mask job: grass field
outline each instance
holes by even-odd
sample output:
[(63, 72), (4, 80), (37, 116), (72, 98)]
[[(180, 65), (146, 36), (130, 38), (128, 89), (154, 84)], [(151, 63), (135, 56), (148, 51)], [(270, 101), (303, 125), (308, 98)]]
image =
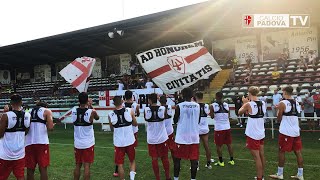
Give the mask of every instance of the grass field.
[[(220, 180), (245, 180), (252, 179), (255, 175), (255, 167), (249, 152), (245, 147), (245, 142), (244, 129), (232, 131), (236, 166), (227, 165), (224, 167), (213, 167), (211, 170), (204, 168), (205, 162), (205, 154), (201, 145), (200, 168), (197, 175), (197, 180), (209, 180), (213, 179)], [(50, 132), (50, 141), (51, 165), (49, 168), (49, 179), (56, 180), (63, 180), (72, 179), (72, 174), (74, 166), (73, 135), (72, 125), (68, 125), (67, 130), (63, 129), (62, 125), (58, 125), (53, 132)], [(111, 132), (104, 132), (100, 131), (100, 127), (95, 127), (95, 135), (96, 139), (95, 152), (95, 161), (91, 169), (91, 179), (100, 180), (107, 180), (118, 179), (111, 177), (114, 169), (112, 134)], [(320, 154), (320, 133), (302, 132), (302, 138), (304, 147), (303, 152), (304, 161), (305, 165), (304, 170), (304, 175), (306, 180), (311, 180), (320, 179)], [(149, 180), (154, 179), (150, 158), (147, 151), (146, 134), (143, 127), (140, 127), (139, 138), (139, 145), (136, 151), (137, 170), (136, 179)], [(267, 131), (265, 150), (267, 163), (266, 168), (266, 176), (277, 171), (277, 139), (271, 139), (271, 131)], [(291, 153), (286, 156), (287, 160), (284, 172), (285, 179), (289, 179), (291, 175), (296, 174), (297, 168), (294, 154)], [(180, 177), (180, 180), (185, 180), (190, 179), (189, 161), (182, 161)], [(213, 142), (213, 130), (210, 133), (210, 146), (214, 159), (217, 160), (215, 149)], [(229, 158), (225, 147), (224, 150), (224, 158), (226, 162)], [(126, 175), (129, 175), (128, 163), (127, 159), (125, 163), (126, 171)], [(162, 179), (164, 179), (164, 174), (160, 160), (159, 165), (161, 171)], [(173, 165), (171, 160), (170, 162), (172, 178), (173, 176)], [(37, 171), (37, 180), (39, 175)]]

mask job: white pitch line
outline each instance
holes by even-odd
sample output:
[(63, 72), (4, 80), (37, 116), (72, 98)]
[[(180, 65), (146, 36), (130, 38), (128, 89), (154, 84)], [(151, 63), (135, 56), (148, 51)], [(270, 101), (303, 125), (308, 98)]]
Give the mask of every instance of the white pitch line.
[[(70, 146), (74, 146), (74, 144), (70, 144), (58, 143), (51, 143), (49, 144), (55, 145)], [(94, 147), (96, 148), (107, 149), (114, 149), (114, 147), (98, 146), (95, 145)], [(254, 162), (254, 160), (250, 159), (234, 158), (235, 160), (246, 161)], [(304, 164), (304, 166), (311, 167), (320, 168), (320, 165), (312, 165)], [(142, 149), (136, 149), (136, 151), (144, 152), (148, 152), (148, 150)], [(267, 161), (267, 163), (272, 163), (276, 164), (279, 162), (271, 161)], [(287, 163), (285, 164), (296, 165), (295, 163), (294, 163)], [(204, 157), (205, 157), (207, 156), (201, 155), (199, 156)]]

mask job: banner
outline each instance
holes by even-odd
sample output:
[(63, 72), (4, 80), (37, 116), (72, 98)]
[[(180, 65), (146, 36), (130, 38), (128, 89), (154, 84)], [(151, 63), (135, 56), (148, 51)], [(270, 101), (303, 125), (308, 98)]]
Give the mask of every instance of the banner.
[(35, 82), (51, 82), (51, 66), (49, 65), (38, 65), (34, 67), (34, 76)]
[(92, 73), (92, 77), (97, 78), (101, 78), (102, 76), (101, 70), (102, 72), (101, 60), (99, 58), (95, 58), (96, 60), (96, 62), (93, 68)]
[(307, 57), (309, 51), (312, 50), (318, 57), (318, 41), (317, 28), (313, 27), (312, 28), (300, 29), (296, 29), (288, 31), (289, 43), (289, 55), (290, 59), (299, 59), (301, 55), (302, 56)]
[[(140, 110), (143, 111), (143, 110), (147, 105), (148, 107), (148, 98), (149, 94), (153, 93), (157, 93), (158, 95), (162, 95), (163, 93), (163, 91), (159, 88), (155, 88), (151, 89), (131, 89), (130, 91), (134, 92), (133, 93), (133, 101), (139, 104), (140, 104)], [(114, 96), (124, 96), (126, 90), (112, 90), (110, 91), (99, 91), (99, 106), (106, 107), (114, 107), (113, 102), (113, 100), (112, 100)], [(174, 99), (173, 95), (167, 95), (167, 104), (170, 105), (175, 105)]]
[(175, 45), (152, 49), (148, 51), (137, 54), (137, 58), (144, 69), (150, 78), (167, 94), (172, 94), (185, 88), (190, 86), (198, 81), (198, 80), (206, 78), (215, 73), (221, 70), (219, 65), (205, 47), (202, 40), (189, 44)]
[(255, 35), (251, 36), (247, 36), (236, 38), (235, 45), (235, 50), (236, 56), (238, 60), (239, 64), (244, 64), (246, 63), (246, 59), (249, 57), (251, 58), (252, 62), (258, 62), (258, 56), (257, 43), (257, 39)]
[(11, 82), (11, 78), (10, 71), (8, 70), (0, 70), (0, 80), (1, 84), (10, 84)]
[(59, 74), (60, 71), (70, 63), (72, 62), (70, 61), (64, 61), (66, 62), (61, 62), (55, 63), (56, 72), (57, 80), (62, 79), (64, 78)]
[(129, 66), (130, 68), (131, 55), (129, 54), (120, 54), (120, 70), (121, 74), (130, 74), (130, 71)]
[(277, 31), (279, 32), (274, 32), (262, 33), (261, 36), (261, 50), (263, 57), (263, 61), (267, 61), (274, 60), (278, 59), (281, 54), (286, 52), (289, 46), (288, 31)]
[(80, 57), (82, 58), (78, 58), (72, 62), (64, 68), (59, 72), (61, 76), (75, 88), (80, 92), (87, 92), (88, 87), (89, 83), (89, 77), (91, 76), (93, 68), (95, 64), (95, 60), (94, 58), (86, 57)]

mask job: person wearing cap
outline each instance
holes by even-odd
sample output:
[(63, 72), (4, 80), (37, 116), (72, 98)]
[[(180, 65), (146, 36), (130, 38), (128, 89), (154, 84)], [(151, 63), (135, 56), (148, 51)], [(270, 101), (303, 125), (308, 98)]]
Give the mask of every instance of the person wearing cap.
[(24, 180), (25, 156), (25, 135), (28, 134), (29, 129), (30, 125), (30, 119), (31, 117), (30, 113), (22, 111), (22, 97), (17, 94), (13, 94), (10, 99), (11, 99), (10, 103), (13, 109), (5, 113), (1, 116), (0, 125), (0, 179), (3, 180), (8, 179), (8, 178), (12, 171), (17, 180)]

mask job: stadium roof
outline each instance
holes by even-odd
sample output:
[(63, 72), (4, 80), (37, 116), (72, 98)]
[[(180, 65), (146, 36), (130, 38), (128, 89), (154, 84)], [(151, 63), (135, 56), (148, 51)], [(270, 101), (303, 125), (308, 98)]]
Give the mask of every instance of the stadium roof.
[[(307, 1), (303, 0), (296, 1), (288, 0), (270, 0), (266, 1), (244, 0), (239, 1), (229, 0), (215, 0), (207, 2), (175, 9), (131, 19), (121, 21), (98, 26), (34, 40), (8, 46), (0, 47), (0, 64), (16, 66), (52, 63), (71, 60), (81, 56), (97, 57), (102, 58), (108, 55), (124, 53), (134, 54), (140, 51), (171, 44), (184, 43), (190, 42), (201, 39), (204, 39), (208, 47), (210, 47), (210, 42), (213, 40), (258, 33), (267, 29), (248, 29), (242, 28), (242, 14), (266, 13), (307, 14), (311, 14), (311, 24), (318, 26), (320, 23), (320, 6), (318, 0), (311, 0)], [(110, 39), (107, 33), (115, 28), (124, 30), (124, 36), (120, 38)]]

